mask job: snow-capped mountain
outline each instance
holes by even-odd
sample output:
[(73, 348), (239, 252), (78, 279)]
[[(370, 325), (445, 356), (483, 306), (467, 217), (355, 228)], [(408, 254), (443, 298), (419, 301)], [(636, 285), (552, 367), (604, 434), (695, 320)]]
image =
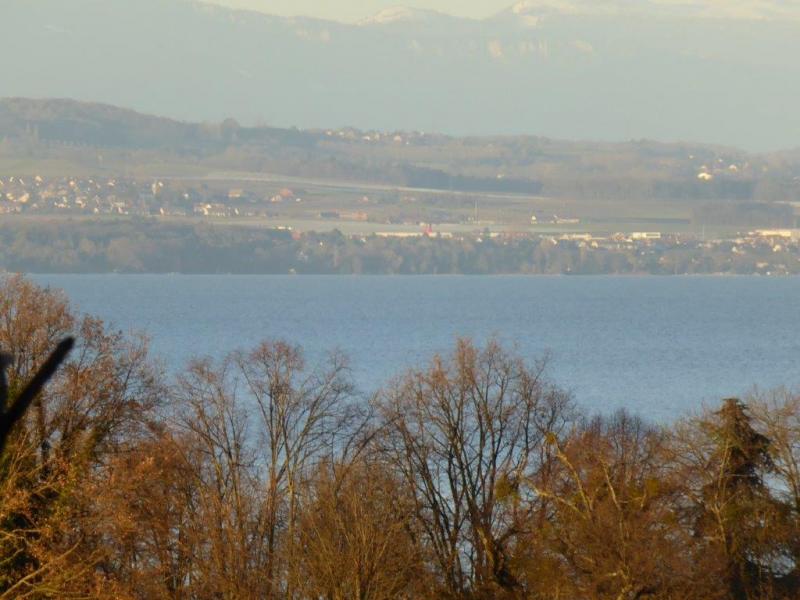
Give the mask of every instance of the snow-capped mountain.
[(800, 145), (800, 113), (794, 109), (800, 90), (800, 10), (779, 0), (522, 0), (484, 21), (458, 18), (431, 11), (394, 7), (354, 25), (308, 18), (283, 18), (184, 0), (6, 0), (0, 4), (2, 47), (15, 50), (0, 52), (1, 94), (5, 96), (67, 97), (126, 106), (147, 112), (191, 120), (218, 120), (231, 116), (245, 122), (263, 122), (281, 126), (435, 130), (459, 134), (528, 133), (561, 138), (699, 140), (763, 149)]
[(414, 23), (416, 24), (429, 22), (433, 20), (437, 20), (448, 19), (448, 16), (435, 11), (425, 10), (401, 6), (396, 6), (385, 9), (370, 17), (359, 22), (361, 26), (378, 25), (389, 25), (401, 23)]
[(499, 14), (502, 15), (515, 15), (523, 20), (558, 15), (614, 15), (620, 17), (659, 18), (669, 17), (678, 18), (698, 18), (712, 20), (800, 20), (800, 7), (797, 3), (778, 0), (520, 0)]
[(402, 6), (395, 6), (383, 10), (368, 18), (361, 20), (357, 25), (366, 30), (378, 30), (384, 33), (392, 33), (403, 32), (412, 37), (419, 35), (448, 37), (473, 32), (481, 26), (481, 22), (475, 20), (456, 17), (432, 10), (426, 10)]

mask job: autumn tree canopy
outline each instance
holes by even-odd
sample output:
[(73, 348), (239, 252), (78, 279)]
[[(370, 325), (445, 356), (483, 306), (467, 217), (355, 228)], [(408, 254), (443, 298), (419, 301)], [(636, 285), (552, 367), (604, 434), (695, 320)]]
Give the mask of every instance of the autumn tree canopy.
[[(145, 337), (121, 334), (95, 318), (77, 315), (64, 296), (17, 276), (0, 279), (0, 346), (4, 377), (0, 379), (4, 441), (0, 451), (0, 599), (28, 599), (321, 600), (494, 600), (787, 600), (799, 597), (800, 576), (800, 397), (784, 390), (742, 401), (735, 399), (670, 425), (655, 425), (627, 412), (597, 416), (583, 414), (568, 394), (549, 380), (544, 362), (530, 362), (497, 344), (458, 340), (451, 352), (398, 376), (372, 397), (357, 393), (346, 358), (336, 352), (311, 365), (298, 345), (275, 339), (218, 358), (198, 357), (174, 376), (167, 376), (149, 354)], [(62, 340), (74, 338), (74, 349), (56, 362), (52, 378), (34, 392), (19, 420), (7, 419), (7, 407), (15, 405)]]

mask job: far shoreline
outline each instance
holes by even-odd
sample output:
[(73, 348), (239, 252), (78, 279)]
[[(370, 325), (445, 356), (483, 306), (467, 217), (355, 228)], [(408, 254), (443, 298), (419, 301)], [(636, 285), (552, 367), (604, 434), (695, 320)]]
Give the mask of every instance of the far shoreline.
[(800, 274), (784, 273), (773, 274), (753, 273), (679, 273), (675, 274), (641, 273), (474, 273), (333, 273), (267, 273), (209, 272), (119, 272), (111, 271), (89, 272), (72, 272), (0, 271), (0, 277), (19, 275), (36, 277), (65, 276), (109, 276), (192, 277), (224, 277), (228, 276), (243, 277), (322, 278), (488, 278), (561, 278), (570, 279), (593, 278), (652, 278), (656, 279), (679, 278), (746, 278), (787, 279), (800, 278)]

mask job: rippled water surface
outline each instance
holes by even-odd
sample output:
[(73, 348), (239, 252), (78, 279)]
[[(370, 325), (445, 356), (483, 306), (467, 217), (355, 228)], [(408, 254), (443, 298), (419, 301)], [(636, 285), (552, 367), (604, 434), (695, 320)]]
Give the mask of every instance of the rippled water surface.
[(796, 387), (800, 384), (800, 278), (646, 277), (387, 277), (118, 275), (34, 276), (35, 281), (64, 289), (80, 310), (100, 316), (122, 329), (144, 330), (150, 335), (153, 349), (171, 369), (177, 369), (194, 354), (219, 355), (233, 349), (250, 346), (264, 338), (279, 337), (301, 344), (312, 361), (336, 347), (350, 355), (359, 388), (368, 393), (394, 374), (450, 347), (457, 335), (483, 340), (494, 335), (533, 360), (549, 352), (551, 378), (573, 391), (580, 404), (602, 411), (624, 406), (656, 419), (666, 419), (721, 397), (746, 393), (754, 386), (765, 388), (781, 385)]

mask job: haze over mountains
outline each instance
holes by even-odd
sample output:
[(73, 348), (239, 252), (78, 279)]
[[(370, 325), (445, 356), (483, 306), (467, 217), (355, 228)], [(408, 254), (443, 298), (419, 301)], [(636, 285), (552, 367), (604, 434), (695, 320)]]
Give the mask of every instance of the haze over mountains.
[(0, 9), (4, 32), (0, 64), (2, 96), (65, 97), (110, 103), (186, 120), (217, 121), (233, 116), (242, 122), (306, 128), (352, 125), (363, 129), (436, 131), (455, 134), (531, 134), (571, 139), (625, 140), (642, 138), (700, 141), (733, 145), (754, 151), (800, 146), (800, 114), (793, 106), (800, 93), (800, 22), (798, 11), (781, 2), (599, 2), (556, 0), (525, 0), (486, 20), (473, 20), (413, 9), (390, 9), (354, 25), (307, 18), (284, 18), (181, 0), (6, 0)]

